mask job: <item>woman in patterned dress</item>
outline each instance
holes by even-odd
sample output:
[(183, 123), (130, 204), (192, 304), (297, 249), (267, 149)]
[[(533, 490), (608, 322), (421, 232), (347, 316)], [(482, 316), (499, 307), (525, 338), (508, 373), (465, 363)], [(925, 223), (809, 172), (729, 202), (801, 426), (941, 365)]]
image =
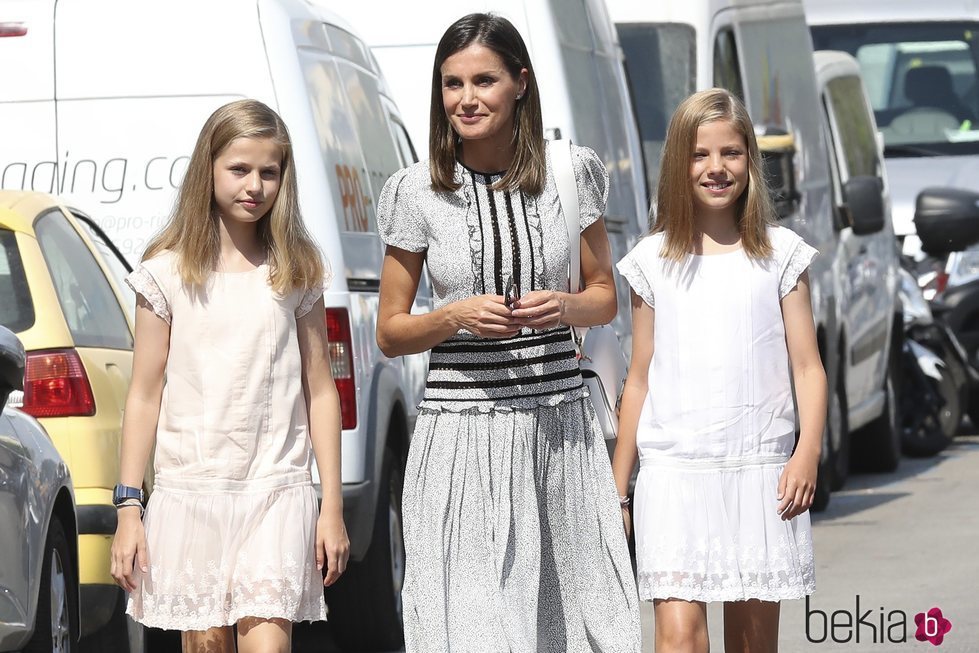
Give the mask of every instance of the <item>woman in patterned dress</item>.
[[(568, 325), (585, 326), (609, 323), (617, 308), (603, 214), (608, 190), (607, 170), (591, 149), (574, 146), (572, 156), (580, 204), (582, 268), (584, 291), (568, 294), (569, 239), (543, 137), (538, 89), (526, 47), (512, 23), (495, 15), (473, 14), (456, 21), (444, 34), (437, 49), (432, 80), (430, 159), (393, 174), (382, 191), (378, 211), (379, 230), (386, 245), (376, 339), (389, 357), (431, 351), (428, 381), (409, 451), (403, 499), (406, 570), (403, 594), (406, 651), (616, 651), (639, 651), (640, 635), (637, 594), (606, 449), (599, 424), (584, 389)], [(435, 310), (422, 316), (409, 313), (426, 262), (435, 294)]]

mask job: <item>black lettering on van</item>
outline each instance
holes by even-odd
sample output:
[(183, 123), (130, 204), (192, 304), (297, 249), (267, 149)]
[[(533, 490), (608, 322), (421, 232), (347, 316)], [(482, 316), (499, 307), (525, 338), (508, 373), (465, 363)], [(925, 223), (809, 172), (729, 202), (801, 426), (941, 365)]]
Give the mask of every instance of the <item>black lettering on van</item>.
[(75, 187), (79, 177), (79, 168), (84, 165), (91, 165), (91, 187), (88, 191), (94, 193), (95, 191), (98, 165), (94, 160), (88, 159), (80, 159), (74, 166), (72, 174), (72, 179), (70, 188), (70, 192), (75, 192)]
[[(56, 182), (58, 171), (57, 163), (53, 161), (43, 161), (35, 165), (32, 172), (30, 189), (36, 191), (43, 191), (48, 193), (55, 194)], [(38, 178), (38, 172), (44, 167), (50, 167), (51, 171), (46, 188), (39, 185)]]
[(150, 181), (151, 167), (156, 161), (165, 161), (166, 157), (158, 156), (150, 159), (146, 164), (144, 176), (144, 184), (147, 189), (152, 190), (162, 190), (164, 186), (153, 186)]
[[(0, 177), (0, 188), (7, 189), (25, 190), (27, 168), (28, 167), (26, 162), (15, 162), (7, 165)], [(7, 186), (7, 173), (16, 166), (21, 167), (21, 176), (20, 183), (17, 185)]]
[[(118, 202), (124, 193), (127, 162), (125, 158), (112, 158), (107, 161), (103, 167), (102, 180), (102, 185), (103, 189), (110, 193), (117, 193), (115, 199), (111, 200), (102, 200), (100, 203), (109, 204)], [(121, 168), (120, 173), (117, 178), (119, 180), (110, 187), (107, 177), (113, 164), (121, 164)]]

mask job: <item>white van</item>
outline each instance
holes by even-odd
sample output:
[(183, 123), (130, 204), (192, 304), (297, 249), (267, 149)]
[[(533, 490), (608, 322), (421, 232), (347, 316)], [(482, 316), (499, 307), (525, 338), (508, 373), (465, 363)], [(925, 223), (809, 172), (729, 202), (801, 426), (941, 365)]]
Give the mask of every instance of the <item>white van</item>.
[[(574, 143), (591, 147), (605, 163), (610, 175), (610, 190), (605, 218), (614, 260), (620, 259), (646, 230), (649, 197), (642, 168), (638, 132), (627, 88), (621, 51), (603, 0), (568, 1), (564, 0), (463, 0), (451, 3), (430, 3), (422, 10), (418, 4), (385, 0), (362, 0), (356, 3), (343, 3), (332, 0), (314, 0), (318, 3), (336, 8), (356, 26), (376, 56), (405, 119), (405, 123), (422, 158), (427, 156), (432, 70), (437, 44), (445, 30), (456, 20), (472, 12), (492, 12), (511, 21), (524, 38), (534, 66), (541, 97), (543, 124), (547, 137), (570, 138)], [(614, 325), (628, 351), (629, 339), (629, 287), (616, 273), (619, 309)]]
[[(832, 391), (815, 507), (826, 507), (830, 487), (841, 487), (850, 466), (849, 430), (862, 427), (862, 464), (879, 469), (892, 469), (900, 458), (900, 434), (891, 381), (901, 324), (895, 325), (896, 261), (889, 218), (869, 233), (847, 219), (847, 172), (827, 131), (814, 71), (812, 44), (800, 0), (708, 0), (639, 3), (628, 0), (609, 0), (609, 7), (623, 48), (639, 124), (650, 187), (655, 189), (661, 152), (670, 118), (678, 103), (692, 92), (716, 86), (730, 89), (746, 102), (775, 182), (781, 223), (797, 232), (820, 252), (810, 268), (813, 307), (819, 345)], [(882, 169), (878, 173), (850, 172), (854, 175), (877, 174), (883, 191)], [(870, 165), (880, 161), (871, 151)]]
[[(342, 403), (342, 472), (345, 514), (354, 562), (329, 596), (333, 631), (340, 642), (357, 650), (398, 648), (401, 640), (399, 614), (403, 548), (400, 538), (401, 481), (407, 441), (424, 385), (426, 361), (422, 355), (389, 361), (377, 349), (374, 334), (383, 246), (376, 233), (375, 205), (387, 176), (415, 160), (410, 141), (374, 57), (346, 23), (327, 10), (300, 0), (171, 0), (161, 3), (134, 3), (123, 0), (73, 2), (0, 0), (0, 22), (21, 25), (0, 43), (0, 186), (7, 189), (31, 189), (54, 193), (97, 220), (133, 264), (149, 239), (165, 222), (202, 123), (217, 106), (245, 96), (262, 100), (280, 113), (291, 131), (297, 164), (300, 201), (309, 229), (331, 262), (337, 277), (325, 300), (333, 367)], [(417, 309), (423, 311), (430, 292), (421, 290)]]

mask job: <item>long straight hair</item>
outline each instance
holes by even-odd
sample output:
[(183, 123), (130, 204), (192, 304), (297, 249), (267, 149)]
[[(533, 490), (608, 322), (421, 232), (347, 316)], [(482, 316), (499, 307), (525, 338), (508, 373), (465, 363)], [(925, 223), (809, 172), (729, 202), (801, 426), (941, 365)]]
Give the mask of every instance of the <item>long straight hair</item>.
[(751, 120), (742, 102), (726, 89), (713, 88), (690, 95), (679, 105), (670, 121), (663, 150), (657, 195), (657, 219), (651, 233), (664, 232), (665, 242), (660, 256), (675, 261), (682, 261), (694, 248), (694, 199), (690, 179), (691, 158), (696, 146), (697, 131), (700, 126), (717, 121), (728, 121), (744, 139), (747, 149), (748, 184), (738, 199), (735, 214), (743, 249), (753, 259), (767, 258), (773, 251), (766, 227), (774, 223), (774, 208), (764, 177), (761, 159)]
[(513, 142), (515, 146), (514, 159), (503, 177), (494, 184), (494, 188), (518, 189), (530, 195), (537, 195), (543, 190), (546, 177), (546, 164), (539, 92), (534, 71), (527, 48), (520, 34), (510, 21), (494, 14), (474, 13), (460, 18), (445, 31), (437, 47), (433, 68), (430, 113), (429, 162), (433, 188), (438, 191), (456, 191), (461, 185), (455, 178), (458, 137), (447, 117), (442, 100), (442, 66), (447, 58), (473, 44), (480, 44), (495, 52), (502, 60), (506, 69), (515, 80), (524, 68), (528, 73), (527, 86), (520, 99), (515, 101)]
[(194, 286), (203, 286), (219, 261), (220, 249), (219, 215), (214, 199), (213, 164), (232, 141), (241, 138), (271, 139), (281, 150), (280, 187), (270, 209), (257, 223), (258, 236), (265, 248), (270, 270), (269, 284), (277, 294), (285, 295), (296, 289), (309, 289), (323, 279), (325, 267), (318, 248), (305, 228), (299, 207), (295, 168), (291, 140), (284, 122), (270, 107), (256, 100), (239, 100), (222, 106), (212, 113), (203, 126), (194, 149), (169, 222), (149, 243), (142, 258), (146, 260), (165, 250), (171, 250), (177, 257), (179, 274), (184, 282)]

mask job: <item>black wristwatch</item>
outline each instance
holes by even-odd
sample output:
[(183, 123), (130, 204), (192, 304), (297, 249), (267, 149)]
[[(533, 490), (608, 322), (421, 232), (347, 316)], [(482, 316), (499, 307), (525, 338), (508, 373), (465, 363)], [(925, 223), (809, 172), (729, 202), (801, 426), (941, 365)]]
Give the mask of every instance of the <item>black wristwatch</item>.
[(129, 500), (136, 499), (142, 504), (144, 501), (144, 494), (142, 489), (121, 484), (118, 484), (114, 487), (112, 501), (114, 506), (118, 507), (121, 504)]

